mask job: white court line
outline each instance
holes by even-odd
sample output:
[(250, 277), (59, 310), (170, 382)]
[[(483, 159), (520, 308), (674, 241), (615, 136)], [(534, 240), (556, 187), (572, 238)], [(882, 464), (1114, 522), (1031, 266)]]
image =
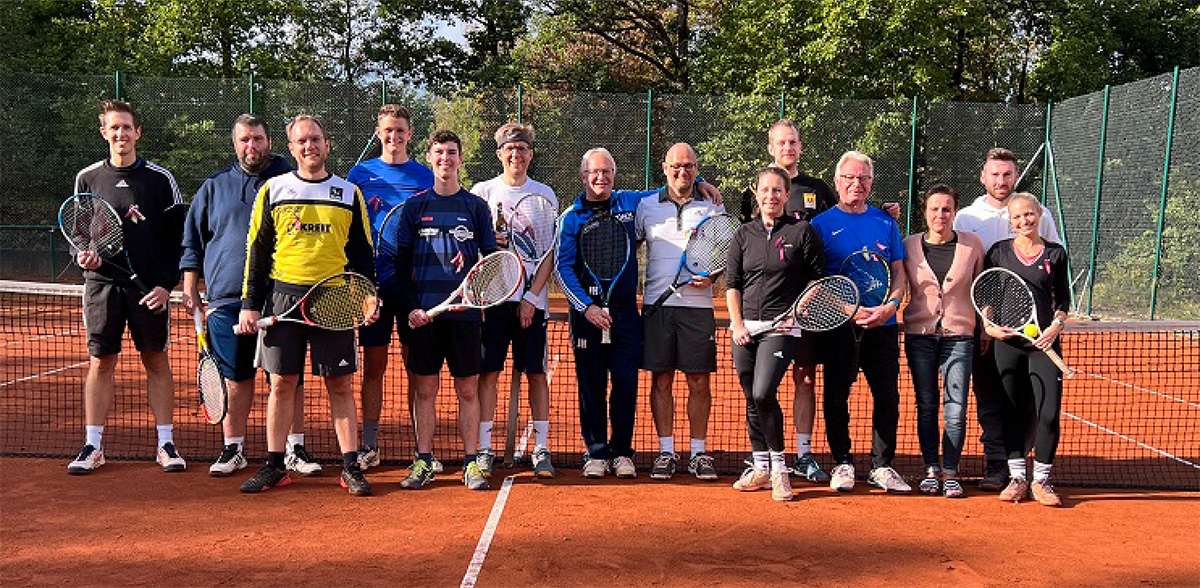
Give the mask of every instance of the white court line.
[(506, 477), (497, 496), (490, 514), (466, 572), (459, 588), (473, 588), (476, 583), (496, 529), (501, 518), (509, 494), (514, 481), (514, 475)]
[(15, 384), (38, 378), (55, 374), (64, 371), (87, 365), (91, 360), (85, 360), (71, 365), (50, 370), (37, 374), (27, 376), (1, 383), (0, 384), (0, 388), (2, 388)]
[[(518, 443), (514, 452), (514, 462), (520, 461), (523, 457), (531, 435), (533, 434), (533, 423), (531, 417)], [(553, 375), (559, 362), (559, 356), (556, 352), (553, 356), (547, 371), (547, 386), (549, 387), (552, 383)]]
[(1110, 383), (1115, 384), (1151, 394), (1170, 400), (1182, 403), (1194, 408), (1200, 408), (1200, 404), (1165, 394), (1154, 390), (1128, 383), (1101, 375), (1087, 372), (1081, 372), (1088, 376), (1105, 381)]
[(1134, 444), (1140, 447), (1183, 464), (1194, 468), (1200, 470), (1200, 466), (1192, 462), (1156, 448), (1108, 428), (1097, 424), (1066, 411), (1062, 411), (1062, 414), (1102, 431)]
[(0, 348), (6, 347), (12, 345), (18, 345), (31, 342), (39, 341), (45, 339), (60, 337), (70, 337), (81, 333), (83, 331), (77, 330), (64, 331), (66, 332), (49, 334), (26, 338), (27, 339), (9, 341), (0, 343)]

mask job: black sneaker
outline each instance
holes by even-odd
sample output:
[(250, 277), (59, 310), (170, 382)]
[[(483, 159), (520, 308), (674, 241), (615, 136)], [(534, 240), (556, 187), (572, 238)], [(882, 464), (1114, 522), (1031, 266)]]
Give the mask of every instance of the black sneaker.
[(275, 487), (280, 487), (288, 485), (292, 482), (286, 469), (277, 469), (268, 463), (261, 468), (249, 479), (242, 484), (240, 488), (243, 493), (257, 493), (265, 491)]
[(678, 455), (674, 453), (664, 453), (658, 454), (654, 461), (650, 473), (650, 478), (657, 480), (669, 480), (675, 472), (678, 461)]
[(364, 476), (360, 467), (356, 463), (348, 468), (343, 468), (340, 484), (343, 488), (347, 488), (348, 492), (352, 495), (359, 496), (367, 496), (373, 494), (370, 485)]
[(979, 489), (987, 491), (999, 491), (1005, 488), (1009, 480), (1009, 476), (1006, 463), (989, 461), (986, 466), (983, 475), (978, 484)]

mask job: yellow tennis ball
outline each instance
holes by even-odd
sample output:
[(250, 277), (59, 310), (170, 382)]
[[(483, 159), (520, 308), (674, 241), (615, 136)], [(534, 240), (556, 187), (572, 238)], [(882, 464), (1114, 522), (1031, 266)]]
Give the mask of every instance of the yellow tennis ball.
[(1026, 325), (1023, 330), (1025, 335), (1029, 337), (1037, 337), (1039, 334), (1039, 330), (1037, 326), (1031, 323)]

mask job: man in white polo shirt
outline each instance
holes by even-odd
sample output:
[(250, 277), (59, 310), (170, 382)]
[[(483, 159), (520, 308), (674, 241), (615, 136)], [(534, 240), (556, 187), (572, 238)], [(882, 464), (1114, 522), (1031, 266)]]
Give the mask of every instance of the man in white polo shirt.
[[(659, 439), (659, 451), (649, 475), (652, 479), (667, 480), (674, 474), (679, 459), (674, 447), (674, 404), (672, 386), (677, 369), (685, 374), (689, 392), (687, 407), (690, 432), (690, 458), (688, 470), (700, 480), (717, 480), (712, 457), (706, 453), (705, 440), (711, 405), (710, 374), (716, 371), (716, 347), (711, 278), (693, 277), (689, 285), (679, 288), (659, 309), (644, 315), (643, 368), (652, 372), (651, 409)], [(692, 231), (704, 218), (724, 212), (720, 206), (705, 198), (696, 188), (698, 169), (696, 153), (687, 143), (676, 143), (668, 152), (662, 165), (668, 183), (663, 189), (642, 199), (637, 206), (635, 222), (637, 240), (645, 243), (647, 251), (643, 309), (647, 310), (676, 280), (680, 259)]]
[[(986, 461), (979, 487), (984, 490), (998, 491), (1006, 487), (1008, 474), (1002, 429), (1003, 422), (1014, 409), (1002, 386), (989, 340), (984, 339), (976, 344), (973, 366), (973, 388), (976, 396), (977, 416), (981, 430), (981, 438)], [(981, 239), (985, 250), (990, 249), (995, 243), (1015, 236), (1010, 225), (1007, 205), (1019, 179), (1016, 156), (1008, 149), (994, 148), (988, 151), (980, 177), (986, 193), (958, 212), (954, 221), (954, 230), (972, 232)], [(1052, 214), (1043, 205), (1039, 231), (1043, 238), (1057, 243), (1061, 242)]]

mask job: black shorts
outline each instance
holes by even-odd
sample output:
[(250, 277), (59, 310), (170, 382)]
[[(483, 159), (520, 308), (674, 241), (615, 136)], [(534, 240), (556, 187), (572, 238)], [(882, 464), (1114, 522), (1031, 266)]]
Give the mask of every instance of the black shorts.
[(684, 373), (713, 373), (717, 371), (717, 346), (715, 338), (716, 325), (713, 310), (709, 308), (676, 307), (664, 306), (643, 321), (644, 339), (642, 359), (644, 369), (654, 372), (680, 371)]
[(140, 352), (160, 352), (166, 350), (169, 337), (169, 308), (154, 312), (138, 302), (144, 297), (133, 287), (113, 283), (85, 280), (83, 303), (83, 312), (89, 354), (96, 357), (116, 354), (121, 351), (124, 332), (127, 323), (136, 349)]
[[(269, 328), (260, 331), (259, 340), (258, 366), (269, 373), (279, 375), (294, 375), (302, 373), (306, 356), (311, 348), (312, 374), (318, 376), (340, 376), (354, 373), (359, 365), (354, 330), (335, 331), (323, 329), (290, 321), (280, 321)], [(267, 314), (272, 309), (288, 310), (300, 297), (293, 295), (273, 292), (268, 303)]]
[(794, 367), (809, 366), (814, 366), (820, 362), (820, 333), (810, 332), (806, 331), (796, 340), (795, 347), (793, 365)]
[(481, 326), (479, 322), (470, 321), (436, 320), (432, 323), (412, 330), (406, 362), (406, 368), (415, 374), (424, 376), (438, 375), (444, 363), (448, 365), (452, 377), (467, 377), (477, 375), (481, 372), (482, 362)]
[(522, 329), (520, 325), (519, 302), (508, 302), (485, 310), (482, 328), (482, 372), (499, 372), (504, 370), (510, 342), (512, 343), (514, 365), (519, 372), (525, 374), (542, 374), (546, 372), (545, 355), (547, 336), (547, 323), (546, 314), (543, 310), (535, 309), (530, 326)]
[(207, 339), (222, 376), (228, 380), (239, 382), (254, 378), (256, 374), (255, 359), (258, 344), (257, 335), (238, 335), (233, 332), (233, 327), (238, 323), (241, 305), (234, 303), (210, 309), (207, 318)]
[(358, 328), (358, 345), (364, 347), (388, 346), (392, 342), (393, 324), (402, 346), (408, 346), (411, 330), (407, 322), (407, 316), (396, 316), (400, 306), (391, 300), (385, 300), (381, 298), (381, 304), (379, 310), (379, 318), (371, 324)]

